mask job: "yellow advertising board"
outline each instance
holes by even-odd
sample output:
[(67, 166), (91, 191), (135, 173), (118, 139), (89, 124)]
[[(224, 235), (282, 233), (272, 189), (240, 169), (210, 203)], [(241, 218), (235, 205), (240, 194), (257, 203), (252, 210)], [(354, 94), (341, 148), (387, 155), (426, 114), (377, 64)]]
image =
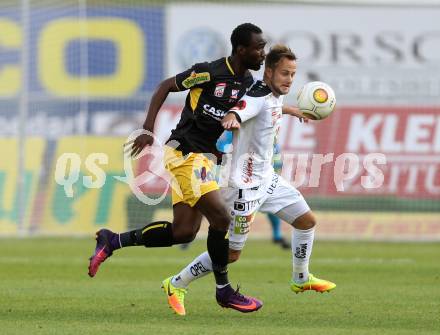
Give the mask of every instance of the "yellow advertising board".
[[(29, 138), (25, 140), (24, 165), (23, 171), (24, 175), (19, 176), (19, 156), (18, 143), (17, 139), (4, 138), (0, 140), (1, 155), (0, 166), (0, 234), (16, 234), (18, 230), (19, 211), (22, 207), (23, 219), (23, 229), (28, 231), (30, 223), (35, 213), (38, 209), (33, 206), (41, 174), (42, 160), (44, 156), (45, 144), (45, 140), (40, 138)], [(23, 187), (24, 192), (23, 197), (19, 197), (19, 187)]]
[(129, 186), (115, 179), (114, 176), (124, 176), (123, 159), (123, 138), (89, 137), (67, 137), (58, 141), (47, 198), (44, 217), (41, 223), (39, 231), (44, 234), (85, 234), (92, 233), (103, 227), (118, 231), (125, 230), (127, 221), (126, 202), (130, 192)]

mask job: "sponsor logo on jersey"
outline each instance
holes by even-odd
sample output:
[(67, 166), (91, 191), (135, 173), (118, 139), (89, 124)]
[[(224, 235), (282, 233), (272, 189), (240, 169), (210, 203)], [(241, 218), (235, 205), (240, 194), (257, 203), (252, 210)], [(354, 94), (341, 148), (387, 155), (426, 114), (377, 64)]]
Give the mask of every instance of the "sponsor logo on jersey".
[(205, 82), (209, 82), (210, 80), (210, 74), (209, 72), (205, 72), (197, 73), (194, 71), (192, 71), (189, 77), (188, 77), (182, 82), (182, 86), (188, 89), (194, 86)]
[(277, 186), (278, 181), (279, 179), (279, 175), (277, 174), (273, 174), (271, 183), (268, 188), (267, 191), (268, 194), (273, 194), (274, 191)]
[(239, 201), (234, 202), (234, 210), (237, 211), (247, 211), (251, 210), (255, 207), (260, 204), (260, 200), (252, 200), (254, 201), (244, 202), (237, 202)]
[(244, 183), (251, 183), (254, 169), (254, 152), (250, 152), (249, 155), (248, 159), (243, 162), (242, 171), (242, 179)]
[(232, 89), (230, 99), (238, 99), (238, 94), (240, 90)]
[(251, 223), (253, 222), (255, 215), (255, 213), (254, 213), (247, 216), (235, 216), (234, 231), (235, 234), (246, 234), (249, 232)]
[(205, 104), (203, 107), (203, 113), (209, 115), (215, 119), (219, 121), (221, 121), (226, 113), (226, 112), (220, 109), (217, 109), (208, 104)]
[(219, 97), (223, 97), (226, 86), (226, 83), (218, 83), (215, 88), (214, 92), (214, 96)]

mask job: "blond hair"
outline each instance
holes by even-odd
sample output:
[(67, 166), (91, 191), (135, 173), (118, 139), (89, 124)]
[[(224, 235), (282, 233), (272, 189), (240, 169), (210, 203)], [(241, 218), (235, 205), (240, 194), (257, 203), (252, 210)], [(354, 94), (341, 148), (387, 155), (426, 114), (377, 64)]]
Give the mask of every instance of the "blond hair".
[(286, 58), (290, 60), (297, 60), (296, 56), (289, 47), (283, 44), (277, 44), (272, 47), (271, 48), (268, 54), (266, 55), (265, 66), (273, 69), (282, 58)]

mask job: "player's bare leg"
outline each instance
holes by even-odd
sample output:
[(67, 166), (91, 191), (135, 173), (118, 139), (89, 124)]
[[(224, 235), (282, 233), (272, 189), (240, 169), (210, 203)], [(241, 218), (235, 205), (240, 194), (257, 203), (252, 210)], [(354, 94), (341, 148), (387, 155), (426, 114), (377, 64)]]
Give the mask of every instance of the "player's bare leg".
[(298, 293), (308, 290), (312, 290), (323, 293), (327, 291), (328, 292), (337, 286), (332, 282), (314, 277), (313, 275), (309, 273), (309, 262), (312, 250), (314, 238), (314, 228), (316, 224), (316, 220), (312, 212), (308, 210), (308, 212), (299, 217), (293, 222), (292, 241), (293, 265), (293, 277), (290, 283), (291, 289), (293, 292)]

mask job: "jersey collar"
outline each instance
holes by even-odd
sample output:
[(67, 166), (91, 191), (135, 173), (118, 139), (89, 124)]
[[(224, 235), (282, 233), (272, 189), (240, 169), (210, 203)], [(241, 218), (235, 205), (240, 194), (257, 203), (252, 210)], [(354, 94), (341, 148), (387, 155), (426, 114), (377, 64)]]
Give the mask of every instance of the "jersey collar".
[(226, 64), (230, 72), (235, 76), (235, 73), (232, 67), (229, 62), (228, 57), (225, 57)]

